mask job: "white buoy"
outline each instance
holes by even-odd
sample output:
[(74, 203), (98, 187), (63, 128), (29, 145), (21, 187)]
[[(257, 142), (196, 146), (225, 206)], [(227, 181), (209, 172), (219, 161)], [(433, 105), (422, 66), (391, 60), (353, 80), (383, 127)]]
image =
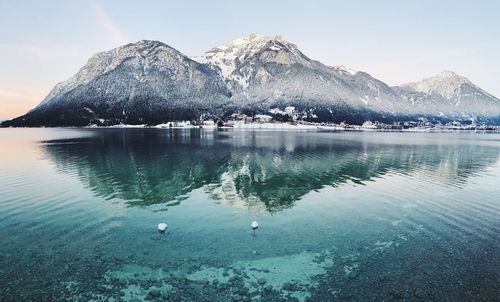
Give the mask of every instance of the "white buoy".
[(162, 223), (158, 224), (158, 230), (160, 234), (164, 234), (168, 227), (169, 226), (165, 223)]
[(257, 221), (253, 221), (251, 224), (251, 227), (253, 231), (253, 235), (255, 236), (255, 232), (257, 228), (258, 230), (259, 225), (258, 225)]

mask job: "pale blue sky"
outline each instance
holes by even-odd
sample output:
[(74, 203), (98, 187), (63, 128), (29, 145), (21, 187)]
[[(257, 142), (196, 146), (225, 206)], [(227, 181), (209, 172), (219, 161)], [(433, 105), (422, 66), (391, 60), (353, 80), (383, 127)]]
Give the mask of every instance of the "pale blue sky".
[(0, 118), (13, 118), (38, 104), (54, 85), (76, 73), (92, 54), (126, 43), (146, 39), (160, 40), (188, 55), (197, 55), (217, 45), (254, 32), (267, 35), (281, 34), (284, 38), (296, 44), (308, 56), (329, 65), (342, 65), (366, 72), (392, 85), (419, 80), (445, 70), (451, 70), (463, 75), (495, 96), (500, 97), (500, 17), (500, 1), (432, 1), (428, 0), (410, 1), (263, 1), (259, 0), (245, 1), (146, 1), (102, 0), (74, 1), (52, 0), (40, 1), (34, 0), (20, 1), (0, 0)]

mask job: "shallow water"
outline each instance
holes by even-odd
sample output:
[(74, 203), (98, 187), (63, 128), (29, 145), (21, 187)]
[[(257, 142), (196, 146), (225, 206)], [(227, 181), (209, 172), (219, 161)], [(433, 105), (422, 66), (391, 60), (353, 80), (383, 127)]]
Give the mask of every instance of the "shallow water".
[[(275, 301), (287, 300), (312, 301), (420, 301), (499, 301), (500, 294), (500, 135), (484, 133), (360, 133), (345, 132), (134, 129), (0, 129), (0, 300), (83, 301), (155, 300), (188, 301)], [(156, 228), (159, 221), (169, 224), (166, 236), (160, 236)], [(254, 219), (261, 225), (254, 234), (249, 227)]]

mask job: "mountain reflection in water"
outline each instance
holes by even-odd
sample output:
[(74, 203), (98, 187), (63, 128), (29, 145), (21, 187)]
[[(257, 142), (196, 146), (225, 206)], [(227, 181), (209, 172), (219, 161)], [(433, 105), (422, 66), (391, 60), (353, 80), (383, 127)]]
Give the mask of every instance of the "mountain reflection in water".
[(464, 139), (452, 136), (441, 137), (437, 133), (435, 138), (421, 137), (417, 134), (389, 133), (373, 136), (369, 133), (332, 133), (310, 132), (293, 133), (282, 131), (230, 131), (133, 129), (103, 129), (86, 138), (43, 141), (40, 145), (57, 166), (58, 170), (75, 176), (98, 196), (108, 199), (117, 198), (122, 199), (130, 206), (146, 206), (156, 204), (170, 206), (178, 204), (193, 190), (201, 188), (215, 199), (223, 203), (272, 213), (291, 207), (308, 192), (320, 190), (326, 186), (361, 185), (389, 175), (398, 174), (425, 177), (434, 182), (447, 186), (460, 186), (467, 181), (468, 176), (496, 162), (498, 158), (498, 148), (487, 142), (470, 144)]

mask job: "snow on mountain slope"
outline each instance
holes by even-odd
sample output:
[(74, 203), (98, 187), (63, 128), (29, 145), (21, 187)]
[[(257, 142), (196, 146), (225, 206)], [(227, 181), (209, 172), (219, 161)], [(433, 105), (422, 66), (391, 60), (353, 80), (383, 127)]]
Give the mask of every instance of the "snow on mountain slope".
[(392, 115), (406, 112), (406, 107), (402, 98), (393, 92), (390, 87), (365, 73), (357, 72), (342, 66), (329, 67), (317, 61), (312, 60), (302, 53), (295, 44), (286, 41), (281, 36), (267, 37), (253, 34), (248, 37), (241, 38), (213, 49), (196, 59), (215, 69), (224, 77), (229, 88), (232, 92), (234, 101), (240, 105), (253, 107), (257, 106), (264, 111), (273, 107), (285, 107), (291, 105), (308, 111), (312, 111), (321, 110), (325, 119), (342, 120), (343, 116), (356, 115), (360, 120), (376, 113)]
[(453, 72), (449, 71), (443, 71), (443, 72), (435, 76), (428, 78), (426, 78), (419, 82), (409, 83), (401, 86), (408, 88), (417, 92), (422, 92), (426, 94), (433, 95), (439, 95), (445, 98), (449, 99), (455, 96), (457, 88), (464, 84), (472, 84), (468, 79)]
[(192, 119), (203, 113), (221, 113), (217, 110), (227, 105), (231, 95), (220, 76), (207, 66), (197, 63), (171, 47), (161, 42), (144, 40), (136, 43), (128, 44), (109, 51), (99, 53), (90, 58), (86, 65), (80, 69), (78, 73), (66, 81), (57, 85), (37, 107), (20, 119), (27, 123), (51, 123), (47, 121), (48, 115), (59, 124), (73, 124), (74, 120), (79, 124), (88, 123), (92, 120), (112, 120), (116, 122), (138, 123), (159, 122), (177, 119)]
[(471, 120), (497, 118), (500, 116), (500, 100), (482, 89), (473, 84), (470, 80), (451, 71), (445, 71), (435, 76), (424, 79), (419, 82), (406, 84), (393, 88), (410, 102), (414, 108), (412, 109), (417, 113), (422, 113), (447, 117), (451, 119), (466, 119)]
[(354, 70), (351, 68), (347, 67), (343, 65), (339, 65), (332, 67), (332, 68), (340, 73), (345, 75), (349, 75), (353, 76), (359, 71)]
[(363, 72), (359, 72), (341, 65), (329, 67), (304, 55), (295, 44), (286, 41), (280, 36), (269, 37), (252, 34), (212, 49), (196, 59), (217, 70), (224, 78), (233, 95), (233, 100), (242, 106), (258, 108), (263, 111), (277, 107), (294, 106), (310, 112), (321, 110), (323, 118), (337, 120), (349, 116), (351, 121), (366, 119), (387, 117), (391, 119), (413, 119), (421, 117), (446, 120), (486, 120), (493, 121), (500, 116), (499, 100), (473, 84), (466, 78), (449, 71), (444, 72), (434, 77), (398, 87), (391, 87)]

